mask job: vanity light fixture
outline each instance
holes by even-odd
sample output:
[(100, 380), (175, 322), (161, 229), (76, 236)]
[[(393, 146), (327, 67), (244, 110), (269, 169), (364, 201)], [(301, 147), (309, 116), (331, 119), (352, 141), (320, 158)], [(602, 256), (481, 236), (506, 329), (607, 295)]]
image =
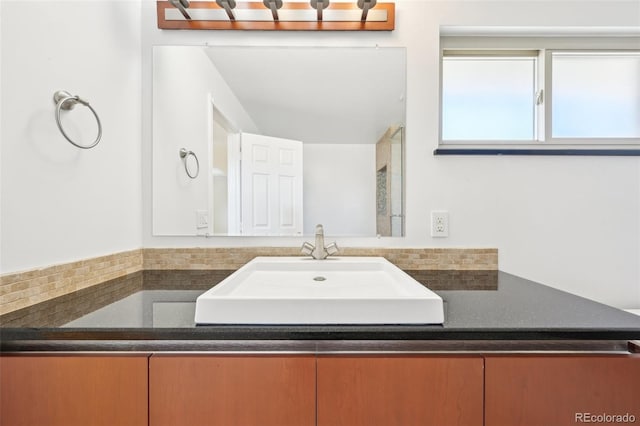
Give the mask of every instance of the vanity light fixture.
[(322, 21), (323, 19), (323, 10), (329, 6), (329, 0), (310, 0), (310, 3), (311, 7), (317, 10), (317, 21)]
[(284, 0), (256, 0), (250, 1), (228, 0), (158, 0), (157, 5), (158, 28), (163, 29), (235, 30), (299, 30), (316, 31), (320, 30), (339, 31), (392, 31), (395, 27), (395, 4), (391, 2), (378, 3), (377, 0), (350, 0), (353, 2), (331, 2), (331, 0), (308, 0), (304, 2)]
[(361, 21), (366, 21), (368, 13), (368, 11), (376, 6), (377, 1), (375, 0), (357, 0), (357, 5), (362, 11)]
[(274, 21), (279, 21), (278, 10), (278, 9), (282, 8), (283, 4), (283, 0), (263, 0), (263, 4), (269, 9), (271, 10), (272, 16)]
[(230, 21), (235, 21), (235, 16), (232, 9), (236, 8), (236, 1), (234, 0), (216, 0), (216, 4), (224, 9), (228, 16)]
[(191, 20), (191, 17), (185, 9), (189, 8), (190, 4), (189, 0), (169, 0), (169, 3), (175, 8), (179, 10), (185, 19), (190, 20)]

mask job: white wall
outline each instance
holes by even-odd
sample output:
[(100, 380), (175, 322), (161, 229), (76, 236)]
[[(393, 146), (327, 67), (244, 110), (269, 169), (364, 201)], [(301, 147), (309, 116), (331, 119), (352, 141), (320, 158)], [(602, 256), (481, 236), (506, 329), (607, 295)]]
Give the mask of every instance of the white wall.
[[(141, 121), (140, 98), (140, 1), (20, 1), (2, 0), (1, 5), (1, 62), (2, 66), (1, 125), (1, 248), (0, 271), (7, 273), (118, 252), (141, 247), (141, 184), (140, 171), (141, 155), (140, 132)], [(90, 150), (81, 150), (70, 145), (56, 128), (52, 94), (60, 88), (87, 99), (98, 112), (103, 124), (103, 138), (98, 146)], [(80, 106), (63, 115), (70, 134), (78, 135), (76, 127), (91, 127), (91, 135), (82, 132), (83, 142), (94, 139), (96, 128), (85, 107)]]
[[(640, 23), (640, 4), (636, 1), (447, 1), (439, 2), (398, 0), (396, 4), (396, 31), (376, 33), (251, 32), (161, 31), (156, 28), (154, 3), (143, 1), (143, 156), (147, 159), (151, 148), (149, 100), (150, 64), (148, 50), (155, 44), (351, 46), (405, 46), (407, 50), (406, 195), (406, 238), (339, 238), (337, 244), (345, 246), (427, 247), (497, 247), (500, 251), (500, 269), (620, 307), (640, 306), (640, 158), (608, 157), (435, 157), (432, 153), (438, 142), (439, 30), (442, 25), (499, 26), (639, 27)], [(144, 201), (144, 245), (151, 247), (180, 246), (239, 246), (300, 244), (301, 238), (228, 238), (202, 239), (185, 237), (165, 238), (152, 236), (150, 226), (152, 213), (149, 187), (151, 164), (148, 160), (143, 163)], [(434, 239), (429, 236), (429, 214), (437, 208), (450, 211), (450, 238)]]
[[(240, 130), (247, 132), (256, 132), (255, 125), (202, 49), (187, 49), (179, 47), (163, 46), (154, 50), (153, 60), (156, 65), (153, 74), (153, 135), (154, 140), (153, 155), (153, 231), (155, 235), (196, 235), (196, 210), (209, 210), (209, 192), (212, 186), (207, 173), (212, 156), (211, 152), (213, 116), (210, 101)], [(201, 171), (194, 180), (188, 177), (179, 154), (181, 147), (194, 152), (198, 156)]]
[(341, 236), (370, 236), (376, 234), (376, 197), (375, 144), (314, 144), (304, 143), (303, 158), (304, 235), (314, 235), (316, 224), (323, 224), (326, 233)]

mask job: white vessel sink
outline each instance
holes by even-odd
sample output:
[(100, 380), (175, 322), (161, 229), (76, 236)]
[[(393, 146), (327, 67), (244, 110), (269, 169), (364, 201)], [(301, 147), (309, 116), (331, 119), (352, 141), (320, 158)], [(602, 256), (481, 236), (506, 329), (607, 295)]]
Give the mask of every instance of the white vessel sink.
[(441, 324), (444, 318), (442, 298), (382, 257), (333, 257), (323, 260), (316, 260), (306, 257), (257, 257), (236, 271), (217, 285), (198, 297), (196, 304), (195, 323), (200, 324), (409, 324)]

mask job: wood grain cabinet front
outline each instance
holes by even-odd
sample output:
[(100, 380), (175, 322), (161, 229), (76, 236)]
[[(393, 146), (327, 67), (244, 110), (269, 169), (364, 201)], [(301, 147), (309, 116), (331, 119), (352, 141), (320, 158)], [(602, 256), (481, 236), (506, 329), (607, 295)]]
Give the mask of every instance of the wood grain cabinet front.
[(102, 426), (146, 426), (148, 422), (148, 355), (107, 356), (73, 355), (4, 355), (0, 357), (0, 425), (5, 426), (31, 426), (35, 425), (58, 426)]
[(367, 356), (330, 355), (317, 357), (317, 394), (318, 426), (470, 426), (483, 426), (483, 358), (479, 356), (458, 356), (454, 355), (432, 356), (427, 355)]
[(150, 357), (149, 404), (150, 426), (201, 426), (314, 426), (316, 421), (315, 384), (315, 355), (165, 355), (160, 354)]
[(25, 354), (0, 356), (0, 422), (1, 426), (64, 425), (164, 426), (168, 425), (247, 426), (521, 426), (596, 424), (640, 424), (640, 355), (503, 354), (499, 355), (415, 354), (325, 354), (319, 355), (263, 354), (241, 355), (207, 354), (148, 354), (120, 355)]
[(485, 378), (485, 426), (529, 426), (552, 425), (557, 426), (587, 424), (640, 424), (640, 356), (628, 355), (536, 355), (487, 356)]

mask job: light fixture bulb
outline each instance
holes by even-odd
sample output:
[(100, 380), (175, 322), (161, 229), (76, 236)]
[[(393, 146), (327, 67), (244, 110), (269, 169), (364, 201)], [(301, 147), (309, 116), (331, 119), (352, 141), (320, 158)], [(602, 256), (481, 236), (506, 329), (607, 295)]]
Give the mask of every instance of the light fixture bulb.
[(277, 11), (279, 9), (283, 6), (283, 1), (281, 0), (263, 0), (263, 3), (267, 8), (271, 10), (274, 21), (278, 21), (279, 19)]
[(169, 3), (174, 7), (178, 9), (181, 13), (187, 20), (191, 20), (190, 16), (186, 10), (190, 5), (190, 4), (189, 0), (169, 0)]
[(310, 0), (310, 4), (312, 8), (317, 9), (326, 9), (329, 5), (330, 1), (328, 0)]
[(357, 5), (361, 10), (362, 8), (362, 14), (361, 21), (366, 21), (367, 16), (369, 9), (370, 9), (374, 8), (377, 2), (377, 0), (357, 0)]
[(317, 18), (318, 22), (323, 20), (323, 15), (322, 11), (329, 6), (329, 0), (310, 0), (310, 3), (311, 7), (317, 10)]
[(236, 1), (234, 0), (216, 0), (216, 4), (224, 9), (228, 16), (231, 21), (235, 21), (235, 16), (232, 10), (236, 7)]
[(370, 9), (374, 8), (377, 3), (377, 0), (357, 0), (357, 6), (361, 9), (366, 9), (364, 8)]

